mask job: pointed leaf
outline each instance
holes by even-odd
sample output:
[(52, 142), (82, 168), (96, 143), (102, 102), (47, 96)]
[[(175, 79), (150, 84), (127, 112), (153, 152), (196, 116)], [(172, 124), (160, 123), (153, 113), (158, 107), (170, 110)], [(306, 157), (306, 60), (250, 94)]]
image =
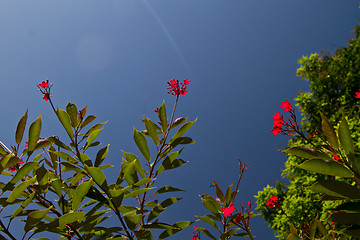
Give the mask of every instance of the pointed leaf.
[(85, 145), (84, 150), (84, 151), (89, 147), (99, 134), (102, 130), (103, 129), (97, 129), (99, 130), (94, 130), (89, 136)]
[(139, 224), (142, 219), (142, 215), (134, 215), (130, 216), (124, 216), (124, 219), (126, 223), (130, 230), (135, 230), (136, 228)]
[(82, 212), (69, 212), (71, 213), (67, 213), (60, 217), (59, 218), (59, 226), (64, 226), (66, 224), (72, 223), (78, 221), (82, 221), (85, 217), (86, 213)]
[(205, 195), (201, 195), (202, 201), (203, 204), (205, 208), (206, 208), (214, 214), (218, 216), (223, 213), (221, 206), (217, 203), (215, 199), (209, 195), (203, 194)]
[(28, 154), (31, 155), (31, 154), (35, 148), (38, 140), (39, 140), (40, 133), (41, 129), (41, 115), (39, 115), (39, 117), (30, 125), (29, 129), (28, 146)]
[(165, 133), (167, 130), (167, 118), (165, 105), (165, 101), (163, 101), (162, 105), (160, 107), (157, 112), (158, 113), (159, 119), (161, 123), (163, 132)]
[(332, 160), (332, 158), (326, 154), (323, 153), (308, 147), (300, 146), (296, 146), (298, 147), (293, 147), (286, 150), (285, 151), (287, 154), (303, 158), (309, 159), (316, 158), (328, 160)]
[(169, 186), (165, 186), (157, 190), (154, 194), (154, 195), (157, 194), (172, 192), (181, 191), (185, 191), (183, 190)]
[(72, 208), (75, 210), (79, 207), (84, 198), (88, 192), (93, 183), (91, 179), (90, 180), (83, 182), (76, 187), (78, 188), (76, 188), (72, 203)]
[(86, 117), (86, 118), (80, 126), (80, 130), (81, 129), (83, 128), (97, 118), (96, 116), (90, 115)]
[(145, 137), (138, 131), (134, 128), (134, 130), (133, 137), (138, 148), (144, 157), (149, 163), (150, 161), (150, 153), (148, 145)]
[(181, 117), (179, 118), (178, 118), (175, 120), (174, 121), (171, 125), (170, 129), (172, 129), (180, 125), (186, 121), (187, 119), (188, 118)]
[(227, 207), (231, 202), (232, 188), (233, 184), (231, 184), (227, 189), (225, 196), (225, 201)]
[(24, 228), (25, 232), (27, 232), (29, 231), (41, 221), (46, 215), (52, 207), (51, 205), (50, 207), (44, 210), (37, 210), (30, 213), (29, 214), (27, 218), (25, 227)]
[(318, 173), (325, 174), (333, 176), (347, 177), (349, 178), (354, 176), (353, 172), (343, 165), (335, 161), (330, 161), (319, 159), (310, 159), (301, 164), (296, 167), (298, 167), (302, 169)]
[(219, 230), (219, 228), (216, 224), (213, 219), (208, 216), (195, 216), (198, 218), (212, 226), (218, 230)]
[(29, 185), (35, 181), (36, 177), (37, 176), (33, 177), (33, 178), (26, 181), (22, 182), (15, 187), (6, 201), (6, 202), (10, 203), (14, 202), (17, 198), (22, 196), (24, 191)]
[(58, 138), (59, 137), (53, 136), (46, 138), (57, 146), (61, 148), (65, 149), (69, 151), (72, 151), (72, 149), (68, 146), (61, 142)]
[(181, 221), (183, 222), (178, 222), (174, 224), (173, 224), (171, 229), (168, 229), (161, 233), (158, 240), (166, 238), (173, 235), (174, 234), (184, 229), (192, 224), (194, 222), (188, 221)]
[(159, 144), (159, 139), (156, 128), (155, 126), (156, 126), (151, 120), (145, 117), (143, 121), (146, 129), (151, 138), (156, 146), (160, 145)]
[(326, 117), (327, 116), (323, 115), (320, 111), (320, 113), (322, 120), (322, 129), (325, 136), (327, 140), (332, 147), (333, 148), (337, 150), (339, 149), (339, 145), (337, 136), (336, 135), (335, 131), (333, 127), (329, 121)]
[(109, 143), (107, 146), (99, 150), (96, 156), (96, 159), (94, 165), (96, 167), (101, 166), (99, 165), (103, 162), (109, 151)]
[(19, 145), (22, 139), (26, 124), (28, 116), (28, 110), (26, 110), (26, 112), (22, 117), (18, 123), (15, 135), (15, 140), (17, 145)]
[(60, 109), (57, 109), (56, 112), (57, 115), (59, 120), (68, 134), (71, 139), (75, 138), (74, 137), (74, 134), (72, 128), (71, 122), (70, 121), (70, 117), (67, 112), (64, 111)]
[(91, 127), (86, 133), (83, 138), (85, 138), (89, 136), (95, 131), (99, 129), (107, 123), (108, 122), (103, 122), (105, 123), (98, 123)]
[(339, 126), (338, 133), (339, 131), (339, 139), (341, 144), (345, 151), (346, 155), (349, 155), (349, 153), (354, 153), (354, 147), (351, 135), (348, 124), (345, 117), (343, 116), (342, 120)]
[(172, 142), (178, 138), (184, 135), (192, 126), (197, 120), (196, 118), (193, 122), (190, 122), (186, 123), (181, 127), (180, 128), (177, 132), (173, 137), (171, 140), (171, 142)]
[(107, 183), (106, 178), (104, 174), (99, 168), (93, 167), (89, 167), (86, 165), (85, 164), (85, 168), (93, 179), (97, 185), (101, 187), (102, 190), (108, 193), (109, 188)]
[(316, 183), (310, 187), (310, 189), (318, 192), (326, 194), (331, 196), (340, 197), (346, 199), (360, 199), (360, 190), (358, 187), (336, 180), (331, 179), (329, 180), (323, 180)]
[(73, 128), (76, 128), (78, 124), (77, 119), (77, 115), (78, 113), (76, 105), (69, 102), (66, 107), (66, 111), (68, 114), (69, 115), (71, 124)]
[(159, 216), (166, 208), (182, 199), (180, 198), (176, 198), (172, 197), (165, 200), (160, 204), (152, 209), (148, 217), (147, 221), (149, 222)]
[(21, 166), (20, 168), (11, 179), (3, 189), (3, 192), (7, 190), (9, 190), (23, 178), (28, 175), (28, 173), (34, 169), (37, 166), (38, 162), (28, 162)]
[(11, 218), (11, 219), (15, 217), (20, 213), (21, 213), (26, 206), (28, 206), (29, 203), (34, 199), (36, 192), (31, 193), (24, 201), (23, 200), (20, 206), (16, 209), (14, 213), (13, 212), (10, 218)]

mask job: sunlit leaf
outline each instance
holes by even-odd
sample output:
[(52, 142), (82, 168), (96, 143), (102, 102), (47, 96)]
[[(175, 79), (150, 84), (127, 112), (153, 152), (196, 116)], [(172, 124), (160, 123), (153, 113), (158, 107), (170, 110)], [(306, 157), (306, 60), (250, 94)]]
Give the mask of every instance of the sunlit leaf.
[(57, 146), (61, 148), (65, 149), (69, 151), (72, 151), (72, 149), (68, 146), (61, 142), (58, 138), (59, 137), (53, 136), (46, 138)]
[(39, 223), (46, 215), (52, 207), (51, 205), (50, 207), (44, 210), (37, 210), (30, 213), (29, 214), (26, 220), (26, 223), (24, 228), (25, 232), (27, 232), (29, 231)]
[(133, 137), (136, 144), (138, 148), (144, 157), (149, 163), (150, 161), (150, 153), (148, 145), (145, 137), (138, 131), (134, 128), (134, 130)]
[(178, 138), (184, 135), (192, 126), (197, 120), (196, 118), (193, 122), (190, 122), (186, 123), (181, 127), (180, 128), (176, 133), (171, 140), (171, 142), (172, 142)]
[(339, 144), (338, 139), (336, 135), (335, 131), (333, 127), (329, 121), (326, 117), (327, 116), (323, 115), (320, 111), (320, 113), (322, 120), (322, 129), (325, 136), (327, 140), (331, 146), (333, 148), (337, 150), (338, 148), (339, 150)]
[(157, 194), (172, 192), (181, 191), (185, 191), (183, 190), (169, 186), (165, 186), (157, 190), (154, 194), (154, 195)]
[(97, 129), (99, 130), (94, 130), (89, 136), (85, 145), (84, 150), (84, 151), (89, 147), (99, 134), (102, 130), (103, 129)]
[(167, 130), (167, 118), (165, 105), (165, 101), (163, 101), (162, 105), (160, 107), (157, 112), (158, 113), (159, 119), (161, 123), (163, 132), (165, 133)]
[(86, 126), (98, 117), (91, 115), (88, 116), (86, 118), (80, 126), (80, 129), (84, 128)]
[(301, 164), (296, 167), (298, 167), (302, 169), (318, 173), (325, 174), (333, 176), (347, 177), (349, 178), (354, 176), (353, 172), (343, 165), (335, 161), (329, 161), (321, 159), (310, 159)]
[(37, 142), (39, 139), (41, 128), (41, 115), (39, 115), (39, 117), (31, 124), (29, 128), (28, 145), (28, 155), (31, 155), (34, 150), (36, 146)]
[(35, 181), (36, 177), (36, 176), (26, 181), (22, 182), (15, 187), (6, 201), (6, 202), (10, 203), (14, 202), (17, 198), (23, 196), (23, 193), (26, 188), (32, 183)]
[(290, 148), (286, 150), (285, 149), (285, 153), (295, 156), (308, 159), (316, 158), (328, 160), (332, 160), (332, 158), (326, 154), (323, 153), (311, 148), (302, 146), (297, 146), (295, 147)]
[(19, 145), (23, 137), (23, 135), (25, 128), (28, 116), (28, 110), (25, 111), (27, 112), (23, 115), (18, 123), (15, 135), (15, 139), (16, 143), (17, 144)]
[(143, 120), (145, 127), (149, 135), (153, 141), (156, 146), (160, 145), (159, 144), (159, 138), (157, 132), (156, 125), (149, 119), (145, 117)]
[(124, 216), (124, 219), (126, 223), (129, 228), (129, 229), (133, 230), (136, 229), (136, 228), (139, 224), (142, 219), (142, 215), (130, 215), (132, 216), (126, 215), (128, 216)]
[(76, 128), (78, 124), (77, 119), (77, 115), (78, 113), (76, 105), (69, 102), (66, 107), (66, 111), (68, 114), (69, 115), (71, 124), (73, 128)]
[(96, 156), (95, 162), (94, 165), (96, 167), (101, 166), (99, 165), (103, 162), (109, 151), (109, 143), (107, 146), (99, 150)]
[(84, 198), (88, 192), (93, 183), (91, 179), (90, 180), (82, 182), (82, 183), (78, 185), (75, 191), (74, 197), (73, 198), (72, 205), (73, 209), (77, 209), (80, 205)]
[(149, 222), (159, 216), (166, 208), (182, 199), (180, 198), (176, 198), (172, 197), (165, 200), (160, 204), (152, 209), (147, 219), (148, 223)]
[(216, 224), (214, 220), (208, 216), (195, 216), (198, 218), (212, 226), (218, 230), (219, 230), (219, 228)]
[(30, 171), (31, 171), (37, 166), (38, 162), (28, 162), (21, 166), (21, 167), (10, 180), (4, 188), (3, 187), (3, 192), (9, 190), (22, 179), (23, 179), (23, 177), (27, 176)]
[(70, 121), (70, 117), (67, 112), (64, 111), (60, 109), (57, 109), (56, 112), (57, 115), (59, 120), (68, 134), (71, 139), (75, 138), (74, 137), (74, 134), (72, 128), (71, 122)]
[(173, 235), (174, 234), (184, 229), (189, 226), (194, 222), (191, 221), (180, 221), (182, 222), (178, 222), (174, 224), (173, 224), (171, 229), (168, 229), (161, 233), (159, 237), (159, 239), (163, 239)]

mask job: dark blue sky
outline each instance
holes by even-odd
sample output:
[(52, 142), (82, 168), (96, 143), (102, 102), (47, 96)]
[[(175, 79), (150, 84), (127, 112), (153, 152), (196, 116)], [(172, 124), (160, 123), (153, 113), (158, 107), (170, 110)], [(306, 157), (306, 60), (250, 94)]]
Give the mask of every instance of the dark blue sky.
[[(254, 195), (268, 184), (272, 185), (281, 178), (281, 170), (284, 166), (285, 156), (276, 150), (286, 148), (288, 137), (271, 135), (272, 118), (284, 99), (292, 100), (300, 91), (308, 91), (308, 82), (296, 77), (297, 61), (301, 56), (324, 50), (331, 51), (346, 45), (360, 17), (359, 2), (354, 0), (340, 1), (237, 0), (220, 1), (212, 0), (199, 0), (163, 1), (159, 0), (55, 1), (19, 1), (0, 2), (0, 71), (2, 110), (0, 129), (1, 141), (8, 145), (12, 145), (17, 122), (28, 108), (29, 120), (34, 121), (40, 112), (43, 117), (43, 137), (63, 134), (50, 108), (36, 89), (36, 84), (47, 78), (53, 83), (53, 100), (58, 107), (64, 109), (69, 100), (80, 108), (88, 104), (88, 113), (99, 116), (98, 122), (108, 121), (100, 138), (104, 145), (110, 143), (110, 153), (106, 160), (116, 168), (108, 173), (115, 179), (121, 160), (121, 150), (138, 153), (132, 138), (133, 125), (140, 130), (144, 127), (139, 119), (145, 115), (155, 120), (154, 110), (164, 99), (170, 109), (174, 99), (166, 93), (166, 80), (187, 78), (191, 80), (187, 96), (181, 98), (176, 117), (183, 116), (198, 120), (189, 133), (197, 143), (185, 148), (182, 158), (190, 163), (158, 178), (158, 183), (174, 186), (186, 190), (181, 201), (168, 210), (161, 219), (165, 221), (195, 220), (194, 215), (207, 215), (198, 195), (214, 191), (208, 187), (211, 180), (217, 180), (224, 187), (237, 180), (237, 158), (244, 158), (251, 168), (245, 173), (235, 207), (242, 202), (251, 201), (255, 207)], [(257, 239), (274, 239), (271, 231), (260, 217), (255, 217), (251, 226)], [(175, 235), (172, 239), (190, 239), (192, 233), (190, 228), (181, 235)]]

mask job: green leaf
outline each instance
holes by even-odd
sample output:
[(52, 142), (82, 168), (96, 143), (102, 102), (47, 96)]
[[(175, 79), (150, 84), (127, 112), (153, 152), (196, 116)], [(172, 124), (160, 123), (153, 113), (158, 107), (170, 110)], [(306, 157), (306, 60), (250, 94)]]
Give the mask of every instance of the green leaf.
[(135, 230), (136, 228), (139, 224), (142, 219), (142, 215), (130, 215), (132, 216), (127, 215), (123, 217), (125, 218), (124, 219), (126, 223), (130, 230)]
[(78, 124), (84, 123), (83, 122), (83, 120), (86, 114), (87, 110), (87, 104), (83, 109), (79, 111), (78, 118)]
[(170, 129), (172, 129), (180, 125), (186, 121), (187, 119), (188, 118), (181, 117), (179, 118), (178, 118), (175, 120), (174, 121), (171, 125)]
[(69, 212), (71, 213), (67, 213), (60, 217), (59, 216), (58, 222), (59, 220), (59, 226), (64, 226), (65, 224), (74, 223), (72, 222), (82, 221), (85, 217), (86, 213), (82, 212)]
[(310, 233), (309, 231), (310, 239), (312, 240), (314, 239), (317, 227), (318, 215), (312, 220), (310, 227)]
[(186, 123), (181, 127), (180, 128), (173, 137), (170, 142), (172, 142), (178, 138), (179, 138), (185, 134), (192, 126), (197, 120), (196, 118), (193, 122), (190, 122)]
[(126, 198), (134, 197), (150, 190), (154, 188), (140, 188), (136, 190), (133, 190), (135, 191), (129, 193), (124, 196), (124, 200)]
[(286, 150), (285, 151), (287, 154), (303, 158), (308, 159), (316, 158), (328, 160), (333, 160), (331, 157), (326, 154), (323, 153), (311, 148), (302, 146), (295, 146), (297, 147), (293, 147)]
[(53, 151), (49, 150), (49, 152), (65, 160), (70, 163), (77, 163), (77, 160), (73, 157), (72, 157), (68, 154), (64, 152), (60, 151)]
[(163, 132), (165, 133), (167, 130), (167, 118), (165, 105), (165, 101), (163, 101), (162, 105), (160, 107), (157, 112), (158, 113), (159, 119), (161, 123)]
[(336, 180), (331, 179), (329, 180), (323, 180), (316, 183), (309, 187), (311, 190), (322, 193), (332, 196), (339, 197), (346, 199), (360, 199), (360, 190), (358, 187)]
[(331, 220), (332, 221), (337, 223), (346, 224), (360, 224), (360, 214), (358, 213), (357, 213), (339, 212), (338, 213), (334, 213), (330, 216)]
[(215, 189), (215, 193), (216, 191), (217, 196), (223, 204), (225, 203), (225, 199), (224, 195), (222, 191), (216, 182), (214, 183)]
[(231, 184), (227, 189), (225, 196), (225, 201), (227, 207), (231, 202), (232, 188), (233, 184)]
[(145, 127), (148, 133), (156, 146), (160, 145), (159, 144), (159, 138), (157, 132), (155, 123), (154, 123), (149, 119), (145, 117), (143, 120)]
[(25, 232), (28, 232), (40, 222), (47, 214), (52, 207), (51, 205), (50, 207), (44, 210), (37, 210), (30, 213), (29, 214), (27, 218), (26, 223), (24, 228)]
[(47, 139), (57, 146), (61, 148), (65, 149), (69, 151), (72, 151), (72, 149), (68, 146), (61, 142), (58, 138), (59, 137), (53, 136), (49, 137)]
[(58, 178), (55, 174), (50, 172), (49, 176), (50, 180), (50, 184), (53, 188), (56, 194), (61, 198), (62, 196), (62, 184), (60, 178)]
[(12, 156), (12, 153), (10, 153), (1, 158), (0, 163), (0, 172), (3, 172), (4, 169), (6, 169), (6, 167), (8, 164), (8, 163)]
[(182, 199), (180, 198), (176, 198), (172, 197), (165, 200), (160, 204), (152, 209), (147, 219), (148, 223), (149, 222), (159, 216), (166, 208)]
[(0, 155), (3, 156), (9, 153), (8, 152), (8, 151), (3, 148), (2, 143), (0, 145)]
[(180, 221), (182, 222), (178, 222), (174, 224), (173, 224), (171, 229), (168, 229), (161, 233), (159, 237), (159, 239), (163, 239), (173, 235), (174, 234), (184, 229), (194, 223), (191, 221)]
[(26, 181), (22, 182), (15, 187), (6, 201), (6, 202), (10, 203), (14, 202), (17, 198), (23, 196), (23, 193), (26, 188), (32, 183), (35, 181), (36, 177), (36, 176)]
[(9, 190), (22, 179), (26, 176), (27, 176), (30, 171), (31, 171), (37, 166), (38, 162), (28, 162), (19, 168), (19, 169), (3, 189), (3, 192)]
[(90, 180), (83, 182), (76, 187), (75, 193), (73, 197), (72, 205), (72, 209), (76, 210), (78, 208), (85, 197), (93, 183), (91, 179)]
[(199, 228), (198, 226), (197, 230), (203, 233), (209, 237), (214, 240), (216, 240), (218, 239), (214, 237), (208, 230), (204, 228)]
[(34, 150), (36, 146), (37, 142), (39, 139), (41, 128), (41, 113), (38, 118), (30, 125), (29, 129), (28, 146), (28, 155), (31, 155)]
[(99, 134), (102, 130), (103, 129), (97, 129), (99, 130), (94, 130), (89, 136), (86, 143), (83, 151), (85, 152), (85, 150), (89, 147)]
[(34, 199), (36, 192), (31, 193), (24, 201), (23, 200), (20, 206), (16, 209), (14, 213), (13, 212), (10, 218), (11, 218), (11, 219), (15, 217), (25, 209), (28, 204)]
[(157, 190), (154, 194), (154, 195), (157, 194), (172, 192), (181, 191), (185, 191), (183, 190), (169, 186), (165, 186)]
[(80, 126), (80, 130), (81, 129), (83, 128), (97, 118), (96, 116), (90, 115), (86, 117), (86, 118)]
[(99, 150), (96, 156), (95, 162), (94, 165), (96, 167), (101, 166), (99, 165), (103, 162), (109, 151), (109, 143), (107, 146)]
[(86, 133), (83, 138), (83, 139), (89, 136), (95, 131), (99, 129), (108, 122), (103, 122), (105, 123), (98, 123), (91, 127)]
[(77, 119), (77, 113), (78, 113), (76, 105), (69, 102), (66, 107), (66, 111), (68, 114), (70, 118), (70, 121), (73, 128), (76, 128), (78, 124)]
[(353, 172), (343, 165), (335, 161), (329, 161), (321, 159), (310, 159), (301, 164), (296, 167), (298, 167), (302, 169), (318, 173), (325, 174), (333, 176), (347, 177), (349, 178), (354, 176)]
[(106, 179), (105, 175), (104, 174), (99, 168), (93, 167), (89, 167), (86, 165), (85, 164), (85, 168), (93, 179), (98, 186), (104, 191), (108, 193), (109, 189)]
[(212, 196), (205, 194), (203, 195), (201, 195), (202, 201), (203, 204), (205, 208), (206, 208), (218, 217), (220, 217), (220, 213), (221, 215), (223, 212), (221, 207)]
[(339, 149), (339, 144), (338, 139), (336, 135), (335, 131), (333, 127), (329, 121), (326, 117), (327, 116), (323, 115), (320, 111), (320, 113), (322, 120), (322, 129), (325, 136), (331, 147), (337, 150)]
[(70, 121), (70, 117), (67, 112), (64, 111), (60, 109), (57, 109), (56, 112), (57, 115), (59, 120), (68, 134), (71, 139), (74, 139), (74, 134), (72, 128), (71, 122)]
[(345, 117), (343, 116), (341, 123), (340, 123), (338, 131), (339, 137), (340, 142), (347, 156), (348, 155), (351, 153), (354, 153), (354, 146), (349, 128), (348, 124)]
[(219, 228), (216, 224), (213, 219), (208, 216), (195, 216), (198, 218), (210, 225), (217, 229), (218, 231), (219, 229)]
[(27, 112), (23, 115), (18, 123), (15, 135), (15, 140), (17, 145), (19, 145), (23, 137), (23, 135), (25, 128), (28, 116), (28, 110), (25, 111)]
[(39, 140), (38, 140), (35, 148), (34, 151), (41, 149), (43, 149), (53, 144), (48, 140), (46, 139), (41, 139)]
[(134, 128), (134, 130), (133, 137), (138, 148), (144, 157), (149, 163), (150, 161), (150, 153), (148, 145), (146, 139), (143, 134), (142, 134)]

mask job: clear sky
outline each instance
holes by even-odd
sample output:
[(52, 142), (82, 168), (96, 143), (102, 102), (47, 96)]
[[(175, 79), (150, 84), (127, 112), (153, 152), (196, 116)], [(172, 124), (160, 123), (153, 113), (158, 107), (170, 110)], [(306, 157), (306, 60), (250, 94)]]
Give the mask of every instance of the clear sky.
[[(58, 1), (50, 0), (16, 1), (2, 0), (0, 4), (0, 73), (2, 112), (0, 127), (0, 140), (8, 145), (14, 144), (14, 134), (17, 122), (28, 108), (31, 122), (41, 113), (43, 117), (42, 137), (53, 135), (63, 135), (49, 105), (43, 101), (35, 85), (48, 78), (53, 84), (53, 100), (58, 107), (64, 109), (69, 100), (80, 108), (88, 104), (88, 113), (99, 116), (98, 122), (108, 121), (100, 137), (103, 145), (110, 144), (110, 153), (106, 160), (116, 168), (108, 174), (116, 179), (122, 157), (121, 150), (139, 154), (132, 139), (133, 126), (140, 130), (144, 127), (140, 120), (144, 115), (155, 120), (154, 109), (160, 106), (164, 98), (170, 109), (175, 98), (167, 93), (166, 80), (187, 78), (191, 80), (186, 97), (181, 97), (177, 115), (199, 120), (188, 133), (197, 143), (184, 149), (182, 158), (190, 162), (179, 169), (167, 173), (158, 179), (158, 184), (165, 184), (184, 189), (183, 200), (169, 208), (161, 219), (167, 221), (196, 220), (194, 216), (207, 214), (198, 195), (205, 193), (215, 193), (208, 187), (211, 180), (217, 180), (224, 187), (237, 180), (237, 158), (244, 158), (250, 167), (245, 174), (235, 206), (250, 201), (255, 205), (254, 195), (268, 184), (273, 185), (279, 180), (286, 157), (276, 150), (286, 148), (288, 137), (271, 135), (272, 117), (286, 98), (291, 101), (300, 91), (308, 91), (308, 82), (296, 77), (297, 61), (301, 56), (324, 50), (329, 52), (347, 44), (360, 17), (359, 1), (311, 0), (294, 1), (284, 0), (229, 0), (225, 1), (213, 0), (96, 0)], [(252, 220), (251, 228), (257, 239), (273, 239), (273, 232), (260, 216)], [(169, 239), (191, 239), (191, 228)]]

